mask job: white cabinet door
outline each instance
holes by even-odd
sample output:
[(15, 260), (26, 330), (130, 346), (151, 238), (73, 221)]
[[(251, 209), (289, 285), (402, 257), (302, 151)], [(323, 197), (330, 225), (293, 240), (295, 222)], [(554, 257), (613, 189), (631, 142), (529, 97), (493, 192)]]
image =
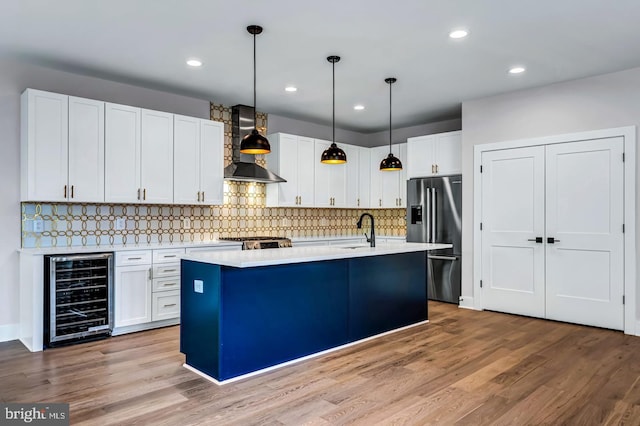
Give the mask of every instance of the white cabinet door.
[(461, 155), (462, 133), (461, 131), (456, 131), (439, 134), (437, 136), (435, 148), (436, 170), (436, 174), (440, 175), (461, 174)]
[(149, 203), (171, 204), (173, 200), (173, 114), (149, 110), (142, 110), (141, 145), (141, 176), (142, 202)]
[(141, 199), (139, 192), (141, 188), (140, 180), (141, 134), (140, 130), (141, 120), (141, 109), (123, 105), (107, 103), (105, 107), (105, 202), (136, 203)]
[(69, 116), (68, 155), (68, 189), (67, 193), (69, 201), (78, 202), (104, 202), (104, 122), (105, 118), (104, 102), (74, 97), (69, 97)]
[(371, 154), (369, 148), (360, 147), (358, 148), (359, 154), (358, 177), (358, 195), (356, 207), (361, 208), (370, 208), (371, 180)]
[(298, 137), (297, 144), (297, 184), (299, 199), (299, 206), (304, 207), (314, 207), (314, 176), (316, 164), (320, 162), (320, 158), (315, 156), (314, 139), (303, 137)]
[(272, 139), (272, 153), (268, 156), (274, 159), (273, 163), (277, 165), (275, 172), (288, 182), (267, 185), (267, 192), (274, 189), (277, 193), (277, 199), (275, 205), (282, 206), (296, 206), (298, 202), (298, 138), (292, 135), (281, 134), (269, 138)]
[(323, 152), (330, 147), (332, 142), (315, 139), (315, 151), (314, 158), (316, 159), (314, 181), (314, 196), (315, 200), (314, 207), (344, 207), (346, 203), (346, 164), (325, 164), (320, 162), (321, 157)]
[(435, 149), (437, 134), (410, 138), (409, 137), (407, 142), (408, 158), (405, 166), (407, 170), (407, 175), (409, 179), (414, 178), (432, 176), (435, 172), (435, 166), (436, 162), (435, 155)]
[(174, 115), (174, 187), (173, 202), (177, 204), (222, 204), (223, 196), (223, 174), (224, 138), (223, 123), (186, 116)]
[(624, 313), (623, 298), (624, 290), (623, 261), (624, 257), (623, 212), (624, 165), (622, 159), (624, 144), (622, 137), (549, 145), (546, 150), (546, 238), (554, 238), (546, 240), (546, 318), (620, 330), (624, 328)]
[(224, 190), (224, 123), (208, 120), (200, 119), (200, 196), (201, 204), (212, 205), (219, 205), (223, 204)]
[[(396, 208), (401, 206), (401, 182), (405, 182), (406, 173), (402, 170), (398, 171), (382, 171), (380, 172), (382, 179), (382, 208)], [(403, 162), (403, 168), (406, 161), (406, 144), (394, 144), (392, 147), (392, 153)], [(387, 157), (389, 148), (387, 146), (385, 150)], [(406, 188), (404, 192), (406, 193)]]
[(316, 139), (314, 144), (315, 148), (314, 158), (318, 159), (315, 166), (314, 183), (314, 207), (329, 207), (333, 206), (332, 199), (331, 182), (332, 168), (339, 165), (325, 164), (320, 162), (321, 156), (324, 151), (330, 147), (331, 142)]
[(407, 162), (406, 166), (408, 179), (419, 177), (426, 177), (436, 175), (440, 175), (461, 174), (461, 155), (462, 131), (449, 132), (409, 138), (407, 144)]
[(115, 286), (114, 290), (115, 304), (114, 310), (115, 316), (115, 327), (122, 327), (150, 322), (152, 320), (151, 299), (151, 283), (149, 279), (149, 273), (150, 265), (140, 265), (136, 266), (115, 267)]
[(545, 230), (544, 217), (545, 213), (544, 200), (544, 146), (486, 152), (482, 154), (482, 275), (483, 279), (482, 300), (485, 309), (537, 317), (545, 317), (545, 267), (543, 238)]
[(199, 193), (200, 189), (200, 165), (202, 160), (200, 150), (200, 120), (197, 118), (178, 115), (174, 115), (174, 190), (173, 199), (176, 204), (194, 204), (200, 201)]
[(27, 201), (67, 201), (68, 194), (68, 96), (29, 89), (23, 93), (21, 100), (22, 116), (22, 167), (22, 200)]
[(347, 162), (345, 165), (345, 205), (343, 206), (350, 208), (359, 208), (360, 191), (359, 180), (360, 156), (360, 147), (349, 145), (344, 145), (342, 146), (347, 156)]
[(388, 154), (389, 150), (388, 146), (381, 146), (381, 147), (370, 148), (370, 208), (379, 208), (383, 207), (383, 175), (388, 172), (383, 172), (379, 170), (380, 163)]
[(406, 166), (408, 161), (407, 150), (408, 148), (406, 143), (396, 144), (398, 148), (398, 158), (400, 159), (403, 166), (403, 169), (398, 172), (398, 180), (399, 184), (398, 195), (398, 207), (406, 207), (407, 183), (407, 171)]

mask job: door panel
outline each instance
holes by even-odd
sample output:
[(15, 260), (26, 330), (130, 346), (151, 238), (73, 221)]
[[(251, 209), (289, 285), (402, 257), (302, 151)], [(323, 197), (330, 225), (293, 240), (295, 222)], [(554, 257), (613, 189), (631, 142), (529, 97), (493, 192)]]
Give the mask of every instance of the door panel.
[(440, 243), (453, 244), (452, 252), (456, 254), (461, 254), (461, 209), (462, 187), (462, 177), (457, 175), (431, 179), (432, 193), (432, 210), (436, 213), (432, 216), (434, 235), (434, 243)]
[(486, 152), (482, 156), (483, 171), (482, 178), (482, 215), (483, 221), (482, 244), (482, 269), (483, 285), (482, 296), (485, 309), (495, 310), (544, 318), (545, 311), (544, 284), (544, 245), (535, 242), (535, 238), (544, 236), (544, 147), (530, 147), (525, 148)]
[(623, 145), (622, 137), (552, 145), (547, 147), (546, 219), (547, 237), (554, 237), (554, 244), (546, 244), (547, 267), (546, 280), (546, 294), (547, 318), (615, 329), (623, 329), (624, 310), (622, 299), (624, 289), (623, 272), (623, 173), (624, 169), (622, 161)]

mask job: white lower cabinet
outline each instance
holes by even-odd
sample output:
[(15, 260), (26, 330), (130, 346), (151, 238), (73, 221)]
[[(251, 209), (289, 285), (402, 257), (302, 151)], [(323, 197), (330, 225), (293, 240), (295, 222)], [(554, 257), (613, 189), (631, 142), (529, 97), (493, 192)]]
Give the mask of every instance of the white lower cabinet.
[(180, 317), (180, 269), (179, 256), (185, 253), (185, 248), (171, 249), (153, 250), (152, 287), (152, 321), (156, 321), (172, 319)]
[(180, 313), (180, 268), (179, 257), (186, 252), (184, 248), (168, 249), (129, 251), (117, 252), (115, 264), (114, 293), (115, 334), (121, 334), (125, 332), (136, 331), (167, 325), (158, 321), (179, 319)]
[(156, 321), (177, 318), (180, 316), (180, 290), (168, 291), (154, 292), (152, 296), (152, 320)]
[(115, 323), (116, 328), (148, 323), (152, 320), (151, 307), (151, 283), (150, 279), (151, 257), (151, 251), (137, 252), (116, 252), (116, 257), (114, 295), (115, 301), (114, 305)]

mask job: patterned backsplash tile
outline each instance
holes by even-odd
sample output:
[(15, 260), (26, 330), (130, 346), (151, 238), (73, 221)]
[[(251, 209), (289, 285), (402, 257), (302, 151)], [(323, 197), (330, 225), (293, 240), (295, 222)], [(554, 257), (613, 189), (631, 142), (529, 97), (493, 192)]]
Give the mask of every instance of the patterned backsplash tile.
[[(22, 203), (22, 248), (128, 245), (209, 241), (220, 237), (241, 237), (254, 235), (296, 237), (314, 237), (360, 235), (362, 231), (357, 229), (355, 225), (359, 217), (367, 209), (289, 208), (266, 207), (266, 184), (225, 181), (223, 206), (108, 204), (26, 203)], [(376, 234), (390, 236), (406, 236), (405, 209), (377, 209), (370, 211), (376, 218)], [(231, 162), (231, 109), (221, 105), (211, 104), (211, 119), (225, 123), (225, 166)], [(258, 113), (258, 129), (266, 134), (266, 114)], [(33, 232), (33, 220), (42, 220), (43, 232)], [(116, 219), (125, 219), (125, 229), (116, 229)], [(264, 166), (264, 156), (258, 156), (256, 163)]]

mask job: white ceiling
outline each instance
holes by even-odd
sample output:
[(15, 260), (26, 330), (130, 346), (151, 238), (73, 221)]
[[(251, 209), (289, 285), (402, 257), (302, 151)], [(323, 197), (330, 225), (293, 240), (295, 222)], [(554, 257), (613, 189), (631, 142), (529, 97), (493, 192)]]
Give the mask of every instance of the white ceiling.
[[(2, 0), (0, 19), (0, 54), (15, 56), (65, 70), (193, 96), (228, 105), (252, 104), (252, 38), (245, 26), (256, 23), (265, 29), (257, 38), (258, 110), (324, 124), (331, 124), (331, 65), (325, 57), (336, 54), (343, 58), (336, 66), (336, 126), (365, 133), (388, 129), (388, 86), (383, 79), (391, 76), (399, 78), (393, 86), (394, 128), (459, 117), (461, 101), (640, 66), (640, 42), (637, 33), (640, 20), (640, 0), (399, 0), (384, 2), (377, 0), (181, 0)], [(450, 29), (467, 28), (471, 34), (464, 40), (448, 39)], [(188, 68), (185, 59), (198, 56), (205, 64), (199, 69)], [(524, 74), (508, 75), (508, 67), (518, 64), (527, 67)], [(283, 91), (288, 83), (300, 88), (294, 95)], [(366, 105), (365, 111), (353, 111), (356, 102)]]

